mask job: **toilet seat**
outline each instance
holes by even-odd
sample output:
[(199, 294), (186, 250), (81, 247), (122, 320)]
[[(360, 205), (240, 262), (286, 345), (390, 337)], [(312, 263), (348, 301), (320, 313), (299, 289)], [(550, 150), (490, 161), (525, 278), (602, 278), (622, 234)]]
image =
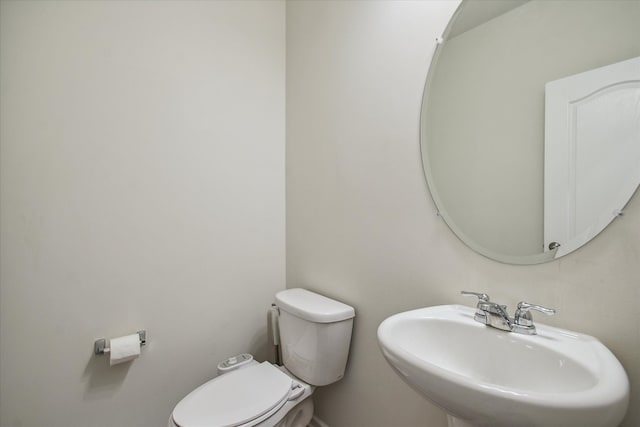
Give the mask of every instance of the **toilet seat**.
[(280, 409), (288, 400), (297, 398), (301, 391), (301, 386), (290, 377), (268, 362), (265, 362), (219, 376), (200, 386), (180, 401), (173, 411), (172, 418), (174, 423), (180, 427), (198, 427), (209, 426), (232, 427), (250, 427), (264, 420)]

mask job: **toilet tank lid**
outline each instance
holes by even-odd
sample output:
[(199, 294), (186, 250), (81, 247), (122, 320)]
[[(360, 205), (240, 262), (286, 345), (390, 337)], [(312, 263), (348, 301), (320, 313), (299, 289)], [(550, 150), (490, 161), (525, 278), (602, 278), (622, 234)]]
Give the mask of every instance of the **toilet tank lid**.
[(350, 319), (355, 317), (355, 311), (353, 307), (343, 303), (301, 288), (294, 288), (278, 292), (275, 297), (277, 306), (282, 310), (301, 318), (309, 321), (321, 323), (330, 323)]

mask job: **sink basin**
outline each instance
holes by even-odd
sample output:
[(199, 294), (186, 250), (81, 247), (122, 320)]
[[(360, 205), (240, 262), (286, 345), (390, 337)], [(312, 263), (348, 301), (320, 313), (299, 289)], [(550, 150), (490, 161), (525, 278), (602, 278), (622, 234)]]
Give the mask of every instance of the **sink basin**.
[(598, 427), (617, 426), (624, 417), (629, 400), (629, 385), (627, 375), (616, 357), (596, 338), (536, 323), (538, 335), (526, 335), (502, 331), (474, 321), (475, 308), (456, 305), (445, 305), (425, 308), (396, 314), (383, 321), (378, 329), (378, 339), (383, 355), (398, 375), (416, 391), (454, 417), (453, 425), (504, 427), (523, 426), (558, 427), (565, 426)]

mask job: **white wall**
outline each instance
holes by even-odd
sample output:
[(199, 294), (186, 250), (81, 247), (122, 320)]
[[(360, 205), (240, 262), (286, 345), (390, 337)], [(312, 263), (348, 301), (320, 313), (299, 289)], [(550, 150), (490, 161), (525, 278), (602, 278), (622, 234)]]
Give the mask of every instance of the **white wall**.
[(465, 247), (438, 217), (424, 182), (419, 153), (419, 114), (423, 87), (436, 36), (440, 35), (458, 2), (381, 2), (288, 2), (287, 7), (287, 287), (303, 286), (351, 304), (357, 309), (348, 373), (340, 383), (316, 391), (316, 413), (332, 427), (445, 427), (445, 414), (422, 399), (390, 371), (377, 346), (376, 333), (378, 324), (390, 314), (415, 308), (446, 303), (475, 304), (459, 295), (462, 289), (488, 292), (494, 300), (513, 306), (521, 299), (557, 308), (558, 315), (543, 322), (598, 336), (623, 362), (631, 381), (631, 405), (623, 426), (640, 425), (640, 312), (637, 306), (640, 299), (640, 201), (637, 196), (626, 208), (627, 213), (588, 245), (556, 262), (534, 266), (511, 266), (488, 260)]
[[(284, 2), (87, 1), (25, 2), (2, 1), (0, 13), (1, 171), (0, 425), (8, 427), (162, 426), (179, 398), (214, 374), (217, 362), (237, 352), (251, 351), (261, 358), (266, 356), (266, 312), (276, 291), (284, 288), (285, 259), (284, 246)], [(149, 341), (140, 359), (109, 369), (107, 358), (92, 356), (93, 340), (132, 333), (146, 328)]]
[[(266, 355), (264, 311), (284, 282), (284, 97), (284, 5), (280, 2), (1, 2), (0, 17), (0, 426), (163, 426), (176, 400), (215, 372), (216, 362), (242, 350)], [(308, 287), (356, 306), (357, 314), (350, 362), (345, 380), (317, 392), (317, 411), (332, 427), (445, 425), (444, 413), (419, 397), (395, 376), (380, 354), (375, 334), (379, 322), (392, 313), (422, 306), (454, 302), (473, 305), (458, 295), (460, 289), (483, 290), (512, 307), (520, 298), (556, 307), (560, 313), (546, 322), (599, 336), (621, 359), (632, 381), (632, 405), (624, 426), (640, 424), (640, 331), (637, 303), (640, 298), (640, 206), (636, 197), (623, 217), (586, 247), (556, 262), (537, 266), (508, 266), (485, 259), (463, 246), (437, 217), (423, 180), (419, 154), (418, 125), (421, 94), (436, 35), (440, 35), (457, 3), (446, 1), (412, 2), (288, 2), (287, 7), (287, 285)], [(146, 327), (150, 342), (133, 364), (108, 368), (106, 359), (91, 356), (93, 340), (132, 332)]]

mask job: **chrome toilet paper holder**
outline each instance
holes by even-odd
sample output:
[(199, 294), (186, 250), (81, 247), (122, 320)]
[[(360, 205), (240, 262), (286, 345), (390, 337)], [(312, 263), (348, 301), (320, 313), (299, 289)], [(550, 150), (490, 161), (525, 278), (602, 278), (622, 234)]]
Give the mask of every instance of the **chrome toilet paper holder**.
[[(106, 339), (99, 339), (94, 342), (94, 351), (95, 355), (101, 355), (110, 352), (110, 348), (106, 346)], [(136, 333), (139, 335), (140, 341), (140, 345), (143, 346), (146, 344), (146, 331), (143, 330)]]

